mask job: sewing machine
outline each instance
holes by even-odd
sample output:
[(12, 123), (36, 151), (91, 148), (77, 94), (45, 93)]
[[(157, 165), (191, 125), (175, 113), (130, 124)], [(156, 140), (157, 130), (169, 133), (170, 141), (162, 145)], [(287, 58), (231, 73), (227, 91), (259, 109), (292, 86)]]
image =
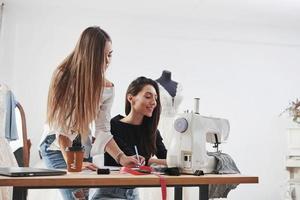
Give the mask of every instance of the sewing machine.
[(211, 173), (215, 169), (216, 163), (215, 158), (207, 154), (207, 143), (212, 143), (218, 152), (218, 145), (227, 140), (229, 133), (230, 126), (229, 125), (229, 121), (225, 119), (210, 117), (201, 116), (199, 113), (199, 98), (195, 98), (194, 112), (189, 112), (187, 111), (183, 113), (178, 115), (174, 122), (172, 139), (170, 145), (170, 147), (168, 151), (167, 160), (168, 167), (179, 167), (182, 172), (193, 173), (197, 170), (201, 170), (205, 173)]

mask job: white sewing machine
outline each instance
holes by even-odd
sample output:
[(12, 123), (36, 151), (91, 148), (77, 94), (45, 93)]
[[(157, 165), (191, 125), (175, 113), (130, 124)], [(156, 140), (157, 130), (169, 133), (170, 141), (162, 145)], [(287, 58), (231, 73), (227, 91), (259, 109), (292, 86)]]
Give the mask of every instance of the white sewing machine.
[(210, 173), (214, 170), (216, 165), (216, 161), (214, 157), (207, 155), (206, 142), (211, 143), (215, 145), (214, 147), (218, 147), (219, 144), (227, 140), (229, 133), (230, 126), (229, 125), (229, 121), (225, 119), (201, 116), (199, 113), (199, 98), (195, 98), (195, 112), (184, 112), (183, 114), (179, 114), (175, 119), (173, 129), (174, 127), (172, 138), (168, 152), (167, 157), (167, 161), (168, 167), (179, 167), (182, 172), (193, 173), (197, 170), (201, 170), (205, 173)]

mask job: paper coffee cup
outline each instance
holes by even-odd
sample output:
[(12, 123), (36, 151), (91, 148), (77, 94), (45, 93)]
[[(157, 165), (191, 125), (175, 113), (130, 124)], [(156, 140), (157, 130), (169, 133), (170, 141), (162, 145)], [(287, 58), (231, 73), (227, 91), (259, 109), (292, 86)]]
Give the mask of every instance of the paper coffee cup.
[(84, 148), (82, 147), (68, 147), (66, 148), (67, 162), (67, 171), (70, 172), (78, 172), (82, 171), (82, 167), (84, 155)]

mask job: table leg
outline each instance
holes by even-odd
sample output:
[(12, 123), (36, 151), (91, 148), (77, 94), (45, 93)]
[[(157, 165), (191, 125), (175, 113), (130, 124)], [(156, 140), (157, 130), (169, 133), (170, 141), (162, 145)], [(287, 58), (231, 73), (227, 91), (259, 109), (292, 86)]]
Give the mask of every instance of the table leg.
[(182, 200), (182, 187), (178, 187), (178, 186), (174, 188), (174, 200)]
[(209, 199), (208, 196), (208, 191), (209, 185), (203, 185), (199, 186), (199, 200), (208, 200)]
[(27, 199), (27, 195), (28, 189), (21, 187), (13, 187), (13, 200), (25, 200)]

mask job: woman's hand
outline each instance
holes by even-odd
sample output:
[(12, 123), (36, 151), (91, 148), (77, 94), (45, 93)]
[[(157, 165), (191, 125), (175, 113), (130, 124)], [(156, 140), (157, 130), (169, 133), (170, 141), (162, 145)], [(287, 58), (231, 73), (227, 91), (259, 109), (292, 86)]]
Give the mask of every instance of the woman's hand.
[(90, 162), (83, 162), (82, 169), (85, 170), (83, 169), (88, 169), (94, 171), (98, 170), (97, 169), (97, 166), (94, 164)]
[(145, 158), (143, 156), (139, 156), (139, 161), (136, 156), (137, 155), (131, 156), (127, 156), (124, 154), (120, 157), (120, 161), (119, 163), (123, 166), (134, 167), (139, 166), (145, 163)]
[(136, 155), (134, 156), (139, 162), (139, 166), (141, 166), (145, 165), (145, 158), (144, 157), (139, 155), (139, 157), (138, 159)]

